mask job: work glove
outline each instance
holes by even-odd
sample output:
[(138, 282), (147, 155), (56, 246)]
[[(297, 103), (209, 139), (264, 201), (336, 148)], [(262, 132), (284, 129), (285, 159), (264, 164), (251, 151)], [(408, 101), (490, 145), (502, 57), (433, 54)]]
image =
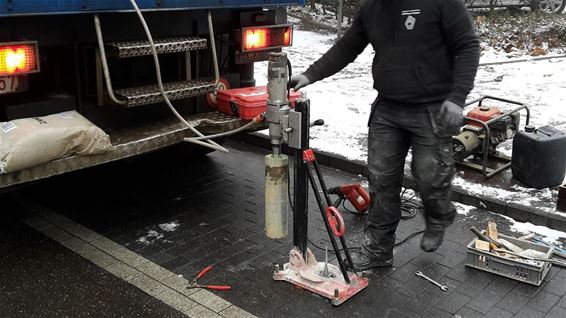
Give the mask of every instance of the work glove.
[(301, 74), (299, 75), (292, 76), (289, 82), (289, 87), (294, 89), (296, 91), (310, 84), (311, 84), (311, 82), (309, 78), (305, 75)]
[(463, 108), (456, 104), (450, 101), (446, 100), (441, 104), (440, 110), (438, 114), (438, 118), (440, 123), (443, 127), (446, 133), (451, 135), (455, 135), (459, 133), (460, 128), (463, 124), (464, 117), (463, 114)]

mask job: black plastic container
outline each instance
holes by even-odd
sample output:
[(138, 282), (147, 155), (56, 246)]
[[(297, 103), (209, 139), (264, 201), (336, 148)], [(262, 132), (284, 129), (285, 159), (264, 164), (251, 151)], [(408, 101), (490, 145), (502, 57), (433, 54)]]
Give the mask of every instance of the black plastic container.
[(518, 131), (513, 140), (512, 163), (512, 171), (514, 178), (529, 187), (540, 188), (551, 187), (560, 185), (563, 181), (566, 173), (566, 133), (559, 130), (553, 127), (546, 126), (536, 129), (532, 126), (527, 126), (524, 131)]

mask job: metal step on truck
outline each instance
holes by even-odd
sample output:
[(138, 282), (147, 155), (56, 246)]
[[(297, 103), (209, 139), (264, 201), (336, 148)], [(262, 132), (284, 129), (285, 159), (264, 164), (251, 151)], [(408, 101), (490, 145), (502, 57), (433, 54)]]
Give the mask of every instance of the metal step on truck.
[[(153, 151), (180, 143), (186, 138), (199, 134), (208, 135), (230, 131), (246, 125), (248, 121), (213, 110), (209, 105), (214, 102), (216, 92), (226, 86), (235, 87), (255, 86), (253, 62), (267, 60), (269, 54), (292, 44), (292, 27), (287, 23), (286, 6), (305, 4), (303, 0), (34, 0), (1, 0), (0, 5), (0, 121), (5, 123), (22, 118), (32, 118), (73, 110), (79, 113), (108, 134), (113, 150), (103, 154), (88, 156), (70, 156), (18, 171), (0, 174), (0, 191), (6, 191), (20, 184)], [(203, 149), (193, 145), (196, 154)], [(160, 71), (156, 66), (157, 55)]]

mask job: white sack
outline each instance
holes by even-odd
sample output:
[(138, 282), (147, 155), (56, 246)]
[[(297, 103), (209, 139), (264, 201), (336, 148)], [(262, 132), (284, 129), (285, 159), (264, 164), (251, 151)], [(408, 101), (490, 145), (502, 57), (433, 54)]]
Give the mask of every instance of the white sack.
[(69, 111), (43, 117), (27, 118), (0, 123), (0, 173), (9, 173), (42, 164), (56, 159), (74, 155), (92, 155), (104, 153), (112, 149), (110, 138), (106, 133), (75, 111)]

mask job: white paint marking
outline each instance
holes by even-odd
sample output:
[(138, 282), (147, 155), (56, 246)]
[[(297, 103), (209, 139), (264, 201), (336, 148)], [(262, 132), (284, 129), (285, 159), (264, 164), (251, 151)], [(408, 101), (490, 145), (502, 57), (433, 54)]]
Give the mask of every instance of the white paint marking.
[(23, 206), (37, 215), (23, 219), (23, 222), (112, 274), (120, 278), (189, 317), (207, 318), (238, 317), (250, 318), (255, 316), (234, 305), (218, 296), (206, 290), (188, 289), (189, 281), (150, 261), (101, 235), (55, 212), (46, 209), (35, 203), (16, 197), (17, 201)]

